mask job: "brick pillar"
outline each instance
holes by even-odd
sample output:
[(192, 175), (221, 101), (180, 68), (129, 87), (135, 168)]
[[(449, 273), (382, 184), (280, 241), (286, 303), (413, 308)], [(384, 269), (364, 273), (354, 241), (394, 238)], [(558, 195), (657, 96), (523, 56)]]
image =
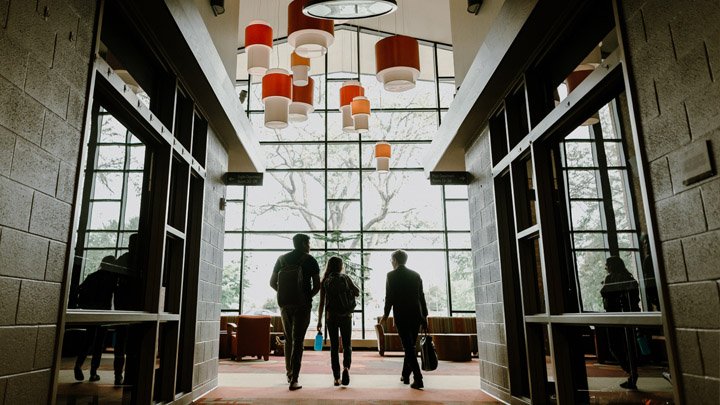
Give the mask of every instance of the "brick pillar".
[(717, 252), (720, 247), (720, 179), (717, 175), (688, 187), (680, 179), (681, 156), (693, 143), (709, 141), (716, 172), (720, 161), (720, 24), (720, 4), (717, 0), (674, 2), (654, 0), (650, 1), (619, 1), (632, 84), (635, 91), (639, 133), (649, 168), (651, 206), (654, 210), (661, 251), (661, 269), (668, 285), (667, 311), (671, 314), (671, 328), (676, 334), (680, 375), (672, 377), (682, 381), (685, 404), (715, 403), (720, 396), (720, 262)]
[(64, 279), (74, 197), (81, 146), (81, 132), (86, 101), (85, 96), (91, 52), (95, 11), (95, 2), (90, 0), (54, 1), (0, 0), (0, 404), (45, 403), (49, 400), (51, 372), (56, 353), (55, 348), (61, 298), (61, 284)]

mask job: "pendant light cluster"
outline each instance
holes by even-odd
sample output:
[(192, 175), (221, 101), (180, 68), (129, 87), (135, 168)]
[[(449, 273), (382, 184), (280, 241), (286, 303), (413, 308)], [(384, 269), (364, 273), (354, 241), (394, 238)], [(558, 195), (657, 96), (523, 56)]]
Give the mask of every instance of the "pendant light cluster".
[[(396, 1), (380, 0), (338, 0), (332, 1), (292, 0), (288, 6), (288, 43), (293, 49), (290, 66), (292, 72), (279, 68), (270, 69), (270, 57), (273, 46), (273, 29), (267, 22), (260, 20), (252, 21), (245, 29), (248, 74), (262, 77), (262, 100), (265, 106), (265, 127), (273, 129), (287, 128), (289, 122), (301, 122), (308, 119), (308, 115), (314, 111), (314, 80), (309, 76), (310, 59), (324, 56), (334, 41), (334, 20), (338, 14), (345, 19), (355, 19), (391, 13), (397, 9)], [(380, 40), (375, 44), (376, 64), (376, 78), (387, 92), (401, 92), (413, 89), (420, 74), (419, 44), (416, 39), (402, 35), (393, 35)], [(340, 90), (340, 110), (342, 114), (342, 128), (345, 133), (368, 133), (371, 110), (371, 103), (359, 81), (353, 80), (344, 82)], [(392, 147), (384, 138), (374, 146), (377, 172), (388, 173)]]

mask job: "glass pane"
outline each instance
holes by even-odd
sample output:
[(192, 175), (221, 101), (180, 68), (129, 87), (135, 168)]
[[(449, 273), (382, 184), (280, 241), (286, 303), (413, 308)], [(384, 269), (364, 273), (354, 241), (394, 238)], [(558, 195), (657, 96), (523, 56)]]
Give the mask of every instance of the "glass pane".
[[(245, 234), (245, 249), (283, 249), (289, 251), (293, 249), (293, 245), (292, 238), (295, 234), (271, 234), (253, 233), (249, 232)], [(311, 247), (315, 248), (314, 242)]]
[(468, 199), (468, 187), (463, 185), (449, 185), (445, 187), (445, 197), (449, 199), (452, 198), (461, 198)]
[(99, 115), (99, 125), (100, 129), (99, 132), (98, 143), (124, 143), (127, 135), (127, 129), (116, 119), (112, 115), (101, 108)]
[(450, 252), (449, 255), (450, 286), (451, 290), (452, 310), (475, 310), (475, 301), (474, 288), (472, 252)]
[(277, 169), (297, 168), (310, 169), (321, 169), (325, 167), (325, 149), (323, 144), (280, 144), (278, 145), (261, 145), (265, 149), (268, 168)]
[(329, 199), (352, 199), (359, 198), (360, 192), (360, 177), (359, 172), (354, 172), (344, 171), (340, 172), (332, 171), (327, 172), (327, 194)]
[(617, 229), (624, 230), (629, 230), (634, 228), (634, 225), (630, 216), (631, 209), (631, 196), (626, 186), (625, 175), (625, 170), (608, 170), (608, 174), (612, 196), (615, 219)]
[(250, 230), (285, 230), (292, 231), (324, 229), (324, 172), (269, 172), (264, 176), (264, 186), (248, 188), (246, 204), (246, 228)]
[(279, 315), (279, 311), (275, 291), (269, 288), (269, 281), (275, 264), (279, 256), (287, 252), (285, 251), (280, 251), (276, 252), (245, 252), (242, 285), (242, 314), (271, 315)]
[(137, 230), (139, 226), (139, 222), (143, 191), (143, 173), (130, 173), (128, 176), (128, 186), (126, 192), (125, 211), (124, 226), (126, 230)]
[(415, 249), (440, 249), (444, 248), (444, 238), (442, 233), (385, 233), (387, 232), (370, 233), (366, 232), (364, 235), (364, 247), (367, 249), (385, 249), (392, 250), (412, 248)]
[(622, 145), (618, 142), (610, 142), (606, 141), (604, 144), (604, 148), (606, 157), (607, 165), (610, 167), (616, 167), (623, 166), (622, 151)]
[(125, 146), (97, 146), (97, 169), (112, 170), (123, 170), (126, 156), (125, 151)]
[(594, 147), (592, 143), (588, 142), (565, 142), (565, 151), (566, 167), (592, 167), (596, 166), (594, 155)]
[[(413, 144), (404, 143), (391, 145), (392, 149), (392, 157), (390, 161), (390, 169), (413, 168), (423, 168), (423, 159), (430, 145), (429, 143)], [(374, 150), (374, 143), (363, 143), (363, 168), (375, 169)]]
[(118, 221), (120, 216), (121, 202), (95, 202), (91, 204), (89, 229), (97, 230), (114, 229), (118, 229)]
[[(86, 235), (87, 240), (85, 245), (89, 248), (109, 248), (114, 249), (117, 244), (118, 234), (115, 232), (88, 232)], [(96, 266), (92, 268), (96, 268)]]
[(605, 233), (573, 233), (574, 243), (574, 249), (601, 249), (605, 248)]
[(130, 154), (129, 169), (134, 170), (143, 170), (145, 163), (145, 145), (140, 145), (138, 146), (134, 146), (130, 148)]
[(471, 233), (448, 233), (448, 247), (451, 249), (467, 249), (471, 248)]
[(327, 205), (328, 214), (327, 222), (328, 230), (333, 231), (337, 230), (342, 231), (360, 231), (360, 201), (346, 201), (344, 202), (328, 202)]
[(116, 172), (107, 173), (107, 172), (95, 173), (93, 182), (94, 186), (92, 198), (95, 199), (116, 199), (118, 200), (122, 198), (123, 178), (123, 174)]
[[(328, 72), (328, 77), (335, 78), (348, 78), (357, 76), (358, 68), (358, 36), (355, 30), (342, 29), (335, 31), (335, 40), (328, 50), (327, 56)], [(363, 58), (367, 58), (367, 55), (363, 55)]]
[[(243, 248), (243, 237), (242, 233), (238, 232), (226, 232), (224, 238), (225, 242), (223, 247), (227, 250), (238, 250)], [(248, 248), (247, 243), (245, 248)]]
[(438, 46), (437, 51), (437, 55), (438, 75), (442, 77), (455, 77), (453, 50), (444, 49)]
[(600, 202), (592, 201), (572, 201), (570, 204), (571, 206), (572, 224), (573, 230), (600, 230), (604, 229), (601, 224), (601, 206)]
[(225, 252), (223, 261), (224, 265), (222, 280), (221, 305), (223, 309), (238, 309), (239, 307), (241, 271), (241, 253), (237, 252)]
[(569, 198), (596, 198), (600, 197), (598, 189), (596, 174), (599, 173), (595, 170), (567, 170), (566, 173), (567, 177)]
[(324, 114), (319, 112), (308, 114), (308, 120), (303, 122), (292, 122), (285, 128), (280, 130), (267, 128), (264, 125), (264, 113), (251, 113), (249, 117), (259, 137), (259, 141), (279, 141), (284, 142), (307, 141), (323, 141), (325, 137), (324, 134)]
[(359, 147), (357, 143), (352, 144), (328, 144), (328, 168), (359, 168)]
[(441, 188), (430, 185), (423, 172), (392, 172), (385, 175), (377, 173), (363, 173), (363, 207), (364, 229), (371, 230), (442, 230), (442, 219)]
[(438, 124), (437, 113), (433, 112), (378, 112), (371, 115), (370, 120), (370, 132), (363, 139), (376, 141), (385, 139), (389, 141), (396, 140), (432, 140), (435, 136)]
[[(379, 108), (383, 109), (392, 108), (437, 108), (436, 83), (432, 80), (417, 80), (415, 88), (402, 92), (388, 92), (384, 91), (383, 84), (377, 80), (374, 74), (370, 75), (364, 74), (361, 77), (361, 83), (365, 88), (365, 96), (378, 103)], [(423, 71), (421, 65), (421, 75)], [(379, 95), (382, 91), (382, 96)]]
[(599, 293), (606, 275), (605, 266), (606, 252), (581, 251), (575, 252), (575, 259), (578, 282), (579, 283), (582, 308), (583, 312), (600, 312), (604, 311), (602, 297)]
[(453, 81), (448, 81), (444, 80), (439, 83), (440, 99), (440, 108), (449, 108), (454, 98), (456, 93), (455, 82)]
[(469, 205), (467, 201), (446, 201), (447, 228), (449, 230), (470, 230)]
[(225, 231), (243, 231), (243, 202), (227, 202), (225, 213), (226, 211), (225, 220)]

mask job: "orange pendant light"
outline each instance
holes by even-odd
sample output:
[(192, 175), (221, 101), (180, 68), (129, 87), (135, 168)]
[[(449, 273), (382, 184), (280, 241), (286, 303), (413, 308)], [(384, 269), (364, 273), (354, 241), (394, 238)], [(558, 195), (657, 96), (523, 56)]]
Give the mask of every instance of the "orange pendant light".
[(314, 111), (313, 103), (314, 95), (314, 81), (311, 77), (307, 77), (307, 85), (303, 86), (299, 86), (293, 85), (292, 98), (289, 108), (289, 120), (295, 122), (302, 122), (308, 120), (308, 115)]
[(308, 0), (293, 0), (288, 7), (288, 43), (295, 51), (299, 55), (306, 58), (314, 58), (324, 56), (327, 52), (327, 50), (334, 41), (334, 21), (309, 17), (303, 14), (303, 8)]
[(265, 127), (273, 129), (281, 129), (288, 126), (289, 107), (292, 97), (292, 78), (285, 69), (280, 69), (276, 68), (268, 70), (262, 80), (262, 100), (265, 106)]
[(247, 70), (250, 75), (254, 75), (261, 76), (265, 74), (269, 67), (270, 63), (270, 58), (273, 42), (273, 33), (272, 28), (267, 22), (260, 20), (253, 20), (245, 29), (245, 48), (247, 55)]
[(389, 163), (391, 156), (391, 145), (385, 141), (381, 141), (376, 143), (375, 148), (376, 171), (380, 173), (385, 173), (389, 172)]
[(355, 132), (361, 133), (365, 133), (369, 131), (370, 103), (366, 97), (362, 96), (358, 96), (353, 98), (351, 105), (351, 113), (354, 124), (354, 128)]
[[(600, 46), (596, 46), (593, 50), (570, 74), (565, 80), (568, 94), (569, 94), (579, 86), (595, 69), (601, 63), (602, 59)], [(585, 126), (594, 125), (599, 123), (599, 118), (596, 114), (588, 119), (581, 125)]]
[(417, 80), (420, 74), (419, 49), (419, 45), (416, 39), (401, 35), (395, 35), (383, 39), (377, 42), (375, 46), (376, 62), (376, 76), (378, 81), (382, 82), (386, 91), (395, 92), (401, 92), (414, 88)]
[(300, 56), (295, 52), (291, 52), (291, 67), (293, 78), (293, 85), (302, 87), (308, 85), (308, 76), (310, 68), (310, 59)]
[(351, 105), (354, 98), (358, 96), (364, 96), (364, 89), (359, 82), (355, 80), (345, 81), (340, 90), (340, 110), (342, 113), (342, 127), (344, 132), (349, 133), (355, 132), (355, 128), (352, 116)]

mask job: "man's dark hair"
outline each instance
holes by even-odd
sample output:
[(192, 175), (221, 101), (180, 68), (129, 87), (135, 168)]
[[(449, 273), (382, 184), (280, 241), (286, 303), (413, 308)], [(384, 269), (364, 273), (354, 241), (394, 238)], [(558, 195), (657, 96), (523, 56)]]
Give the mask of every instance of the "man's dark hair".
[(302, 234), (295, 234), (293, 238), (293, 242), (294, 248), (299, 250), (304, 249), (307, 244), (309, 244), (310, 239), (308, 235)]
[(402, 250), (398, 250), (394, 252), (393, 252), (391, 257), (394, 258), (399, 265), (405, 265), (407, 262), (408, 256), (406, 252)]

